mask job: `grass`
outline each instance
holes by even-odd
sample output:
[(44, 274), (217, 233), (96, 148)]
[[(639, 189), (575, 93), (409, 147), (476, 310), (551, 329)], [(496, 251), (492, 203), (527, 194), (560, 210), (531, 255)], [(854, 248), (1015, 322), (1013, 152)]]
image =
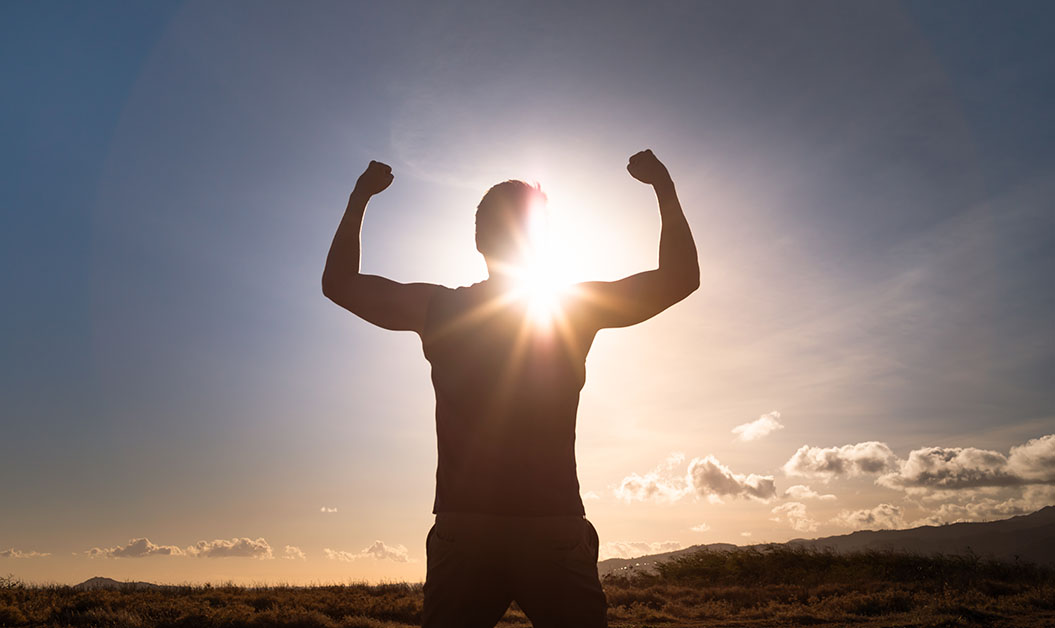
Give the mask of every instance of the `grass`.
[[(604, 584), (609, 603), (609, 622), (615, 628), (740, 626), (744, 627), (850, 625), (886, 627), (1021, 626), (1055, 626), (1055, 569), (1028, 564), (990, 561), (974, 556), (925, 556), (887, 552), (870, 552), (842, 555), (795, 548), (777, 548), (693, 553), (660, 565), (655, 573), (626, 573), (606, 577)], [(422, 586), (405, 584), (284, 587), (189, 586), (141, 589), (79, 591), (65, 586), (28, 586), (11, 577), (0, 579), (0, 626), (151, 628), (274, 628), (398, 628), (420, 625)], [(499, 625), (527, 626), (530, 622), (514, 605)]]

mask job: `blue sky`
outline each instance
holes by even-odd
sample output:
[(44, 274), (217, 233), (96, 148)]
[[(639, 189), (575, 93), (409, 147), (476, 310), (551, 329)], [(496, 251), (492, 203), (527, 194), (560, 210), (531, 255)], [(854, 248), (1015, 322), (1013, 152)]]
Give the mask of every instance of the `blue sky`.
[[(606, 3), (603, 9), (560, 3), (73, 3), (6, 3), (0, 10), (2, 168), (0, 356), (0, 473), (11, 480), (0, 487), (0, 568), (32, 579), (71, 582), (99, 573), (138, 578), (313, 581), (347, 578), (421, 579), (436, 457), (428, 369), (415, 338), (369, 327), (322, 298), (319, 279), (330, 239), (354, 180), (371, 158), (392, 164), (396, 183), (372, 203), (364, 227), (363, 269), (397, 278), (460, 285), (482, 279), (485, 269), (472, 244), (473, 209), (488, 185), (512, 177), (538, 181), (548, 191), (576, 279), (612, 279), (653, 266), (659, 224), (651, 195), (623, 171), (627, 155), (648, 146), (669, 164), (699, 246), (704, 284), (689, 300), (643, 326), (601, 333), (589, 360), (576, 449), (587, 509), (610, 556), (700, 542), (774, 540), (920, 522), (1006, 516), (1052, 503), (1053, 435), (1055, 210), (1053, 9), (1046, 3)], [(765, 416), (782, 426), (746, 442), (730, 431)]]

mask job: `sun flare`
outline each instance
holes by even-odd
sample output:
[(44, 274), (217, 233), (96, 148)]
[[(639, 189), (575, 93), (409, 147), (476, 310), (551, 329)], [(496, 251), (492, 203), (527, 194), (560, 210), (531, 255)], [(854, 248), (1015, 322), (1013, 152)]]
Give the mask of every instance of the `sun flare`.
[(534, 324), (541, 327), (550, 326), (560, 316), (562, 296), (568, 291), (570, 284), (567, 274), (567, 266), (563, 262), (555, 245), (549, 211), (543, 207), (535, 207), (531, 214), (528, 231), (529, 245), (529, 253), (523, 267), (518, 275), (516, 292), (520, 298), (526, 301), (528, 314)]

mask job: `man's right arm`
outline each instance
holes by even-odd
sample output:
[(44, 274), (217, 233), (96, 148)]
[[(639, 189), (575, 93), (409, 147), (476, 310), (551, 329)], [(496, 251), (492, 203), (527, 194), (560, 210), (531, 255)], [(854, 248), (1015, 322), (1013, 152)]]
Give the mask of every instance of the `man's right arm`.
[(371, 197), (387, 188), (393, 180), (390, 166), (372, 160), (366, 171), (359, 178), (349, 200), (346, 210), (332, 242), (322, 279), (322, 289), (325, 296), (368, 322), (389, 330), (423, 332), (428, 305), (439, 286), (423, 283), (403, 284), (380, 276), (361, 274), (360, 269), (360, 232), (367, 204)]
[(595, 329), (634, 325), (652, 317), (685, 298), (699, 287), (700, 273), (697, 251), (693, 237), (667, 169), (649, 149), (631, 156), (627, 169), (634, 178), (653, 187), (656, 194), (662, 223), (659, 246), (659, 261), (658, 268), (611, 282), (588, 282), (577, 285), (581, 309)]

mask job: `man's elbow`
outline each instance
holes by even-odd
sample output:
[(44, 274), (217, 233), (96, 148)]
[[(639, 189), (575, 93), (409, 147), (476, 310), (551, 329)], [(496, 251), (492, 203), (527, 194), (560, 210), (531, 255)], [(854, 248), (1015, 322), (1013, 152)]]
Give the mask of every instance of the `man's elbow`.
[(324, 271), (321, 280), (321, 287), (323, 295), (332, 301), (334, 299), (335, 289), (334, 281), (330, 274)]
[(679, 301), (685, 298), (700, 287), (700, 271), (698, 263), (695, 263), (690, 266), (689, 265), (676, 275), (676, 287), (679, 297)]
[(346, 279), (334, 276), (330, 273), (324, 272), (321, 282), (321, 286), (323, 295), (330, 300), (343, 306), (346, 303), (351, 292), (349, 283)]
[(679, 292), (679, 301), (687, 297), (694, 292), (700, 287), (700, 277), (698, 267), (694, 273), (688, 273), (679, 284), (678, 288)]

